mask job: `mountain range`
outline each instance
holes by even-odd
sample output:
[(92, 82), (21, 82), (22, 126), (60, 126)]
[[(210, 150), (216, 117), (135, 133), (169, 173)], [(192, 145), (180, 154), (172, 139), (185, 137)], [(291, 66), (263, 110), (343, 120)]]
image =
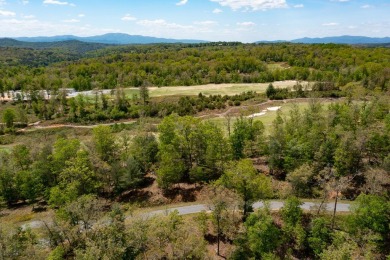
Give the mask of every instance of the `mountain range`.
[(120, 33), (109, 33), (102, 35), (85, 37), (81, 37), (72, 35), (68, 35), (45, 37), (18, 37), (13, 39), (20, 41), (29, 42), (54, 42), (75, 40), (83, 42), (95, 43), (110, 44), (122, 45), (127, 44), (142, 44), (165, 43), (205, 43), (206, 41), (199, 40), (183, 39), (177, 39), (159, 38), (146, 36), (136, 35), (131, 35)]
[[(74, 41), (86, 43), (113, 45), (138, 44), (170, 43), (206, 43), (208, 41), (192, 39), (177, 39), (161, 38), (137, 35), (131, 35), (120, 33), (110, 33), (108, 34), (100, 35), (96, 36), (82, 37), (71, 35), (52, 36), (48, 37), (44, 36), (40, 37), (26, 37), (6, 38), (0, 39), (0, 46), (7, 47), (20, 47), (43, 48), (57, 47), (55, 43), (63, 42), (74, 43), (76, 42)], [(326, 43), (345, 44), (383, 44), (390, 43), (390, 37), (376, 38), (361, 36), (352, 36), (344, 35), (346, 36), (341, 36), (318, 38), (306, 38), (308, 37), (287, 41), (283, 40), (273, 41), (258, 41), (254, 43), (271, 43), (286, 42), (312, 44)], [(93, 46), (98, 48), (104, 46)]]
[(284, 40), (268, 41), (258, 41), (255, 43), (274, 43), (289, 42), (293, 43), (314, 44), (327, 44), (331, 43), (336, 44), (353, 44), (351, 45), (360, 44), (389, 44), (390, 42), (390, 37), (376, 38), (361, 36), (353, 36), (345, 35), (343, 36), (338, 36), (318, 38), (310, 38), (306, 37), (292, 40), (288, 41)]

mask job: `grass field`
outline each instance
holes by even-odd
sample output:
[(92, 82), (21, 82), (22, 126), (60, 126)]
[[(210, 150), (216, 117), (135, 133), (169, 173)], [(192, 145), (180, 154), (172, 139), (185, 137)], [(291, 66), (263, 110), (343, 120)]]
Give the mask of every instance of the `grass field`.
[[(149, 92), (151, 97), (167, 96), (176, 95), (182, 95), (191, 96), (198, 95), (200, 92), (205, 95), (233, 95), (248, 91), (255, 91), (258, 93), (264, 93), (268, 87), (269, 83), (250, 83), (246, 84), (242, 83), (236, 84), (214, 84), (191, 86), (162, 87), (150, 87)], [(276, 87), (284, 88), (289, 87), (293, 87), (296, 83), (296, 81), (279, 81), (271, 83)], [(139, 93), (138, 88), (127, 88), (125, 90), (127, 95), (131, 97), (132, 96)], [(302, 86), (308, 84), (307, 82), (301, 82)]]
[[(295, 106), (296, 106), (302, 111), (307, 108), (308, 108), (309, 104), (309, 98), (307, 101), (291, 102), (284, 103), (282, 102), (277, 102), (269, 104), (267, 107), (273, 107), (280, 106), (279, 110), (282, 114), (282, 116), (288, 116), (290, 110)], [(263, 115), (254, 117), (254, 121), (262, 121), (265, 127), (266, 133), (268, 133), (271, 127), (273, 122), (277, 115), (277, 111), (268, 111)], [(215, 123), (219, 126), (227, 133), (227, 119), (224, 117), (215, 117), (206, 119), (204, 119)], [(246, 117), (253, 114), (257, 113), (262, 112), (263, 108), (252, 106), (250, 107), (246, 107), (241, 109), (241, 115)], [(335, 101), (324, 100), (320, 102), (325, 106)], [(231, 118), (231, 126), (233, 125), (235, 120), (240, 116), (236, 115)]]

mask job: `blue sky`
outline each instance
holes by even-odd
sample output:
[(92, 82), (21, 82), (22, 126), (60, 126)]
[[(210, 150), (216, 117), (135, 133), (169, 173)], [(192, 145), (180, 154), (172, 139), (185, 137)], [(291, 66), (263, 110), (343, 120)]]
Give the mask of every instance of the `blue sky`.
[(0, 37), (35, 36), (47, 36), (71, 34), (81, 36), (88, 36), (114, 32), (160, 37), (182, 39), (198, 39), (214, 41), (232, 41), (251, 42), (259, 40), (289, 40), (304, 37), (320, 37), (346, 35), (353, 35), (377, 37), (383, 37), (390, 36), (390, 0), (126, 0), (97, 1), (93, 0), (0, 0)]

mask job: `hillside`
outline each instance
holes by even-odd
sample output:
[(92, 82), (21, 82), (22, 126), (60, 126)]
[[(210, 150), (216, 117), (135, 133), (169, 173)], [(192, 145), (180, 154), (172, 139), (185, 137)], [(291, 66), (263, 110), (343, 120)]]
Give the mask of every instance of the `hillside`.
[(145, 36), (137, 35), (131, 35), (120, 33), (109, 33), (103, 35), (84, 37), (80, 37), (72, 35), (68, 35), (45, 37), (25, 37), (13, 38), (16, 40), (28, 42), (55, 42), (75, 40), (83, 42), (95, 43), (112, 44), (142, 44), (165, 43), (202, 43), (207, 42), (202, 40), (182, 39), (177, 39), (161, 38)]
[(390, 37), (378, 38), (367, 37), (361, 36), (350, 36), (347, 35), (343, 36), (332, 37), (314, 38), (306, 38), (308, 37), (293, 40), (290, 42), (297, 43), (304, 43), (308, 44), (319, 43), (325, 43), (346, 44), (377, 44), (390, 43)]
[(297, 39), (289, 40), (291, 41), (286, 40), (264, 41), (258, 41), (255, 43), (276, 43), (287, 42), (294, 43), (315, 44), (326, 44), (330, 43), (339, 44), (351, 44), (355, 45), (360, 44), (358, 45), (377, 44), (381, 44), (381, 45), (390, 43), (390, 37), (379, 38), (375, 38), (362, 36), (350, 36), (347, 35), (343, 36), (337, 36), (318, 38), (312, 38), (306, 37)]
[(88, 53), (109, 47), (114, 45), (95, 43), (89, 43), (73, 40), (57, 42), (25, 42), (3, 37), (0, 41), (0, 65), (11, 66), (25, 65), (34, 67), (39, 66), (46, 66), (53, 63), (65, 61), (71, 61), (79, 59), (83, 57)]

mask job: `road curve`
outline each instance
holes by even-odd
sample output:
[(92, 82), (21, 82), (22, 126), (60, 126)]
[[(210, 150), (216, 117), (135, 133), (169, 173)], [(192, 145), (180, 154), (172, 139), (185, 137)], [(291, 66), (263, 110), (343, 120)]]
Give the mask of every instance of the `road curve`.
[[(146, 218), (151, 217), (157, 215), (166, 215), (176, 210), (178, 211), (179, 215), (187, 215), (192, 214), (199, 213), (203, 211), (210, 211), (210, 208), (205, 204), (198, 204), (192, 205), (187, 206), (167, 208), (162, 210), (156, 210), (141, 214), (141, 216)], [(30, 228), (34, 229), (36, 228), (40, 228), (44, 226), (43, 222), (39, 220), (35, 220), (21, 225), (22, 229)], [(285, 202), (277, 201), (269, 201), (270, 209), (275, 211), (280, 210), (283, 206)], [(304, 202), (300, 207), (304, 210), (318, 209), (319, 203), (308, 202)], [(344, 203), (338, 203), (336, 210), (338, 212), (350, 212), (350, 204)], [(334, 203), (326, 203), (322, 206), (328, 211), (333, 212), (334, 208)], [(255, 210), (264, 206), (264, 202), (256, 202), (252, 205)], [(132, 216), (127, 216), (126, 219), (132, 218)]]
[[(143, 215), (148, 217), (161, 214), (168, 214), (176, 210), (178, 211), (179, 215), (185, 215), (199, 213), (203, 211), (210, 211), (209, 207), (205, 204), (199, 204), (197, 205), (192, 205), (179, 207), (169, 208), (163, 210), (159, 210), (153, 211), (143, 214)], [(300, 207), (304, 210), (318, 209), (319, 203), (308, 202), (304, 202)], [(336, 210), (338, 212), (350, 212), (350, 204), (344, 203), (338, 203)], [(277, 201), (270, 201), (270, 210), (280, 210), (283, 206), (285, 202)], [(322, 207), (328, 211), (334, 211), (334, 203), (324, 203)], [(252, 205), (255, 210), (264, 206), (264, 202), (256, 202)]]

